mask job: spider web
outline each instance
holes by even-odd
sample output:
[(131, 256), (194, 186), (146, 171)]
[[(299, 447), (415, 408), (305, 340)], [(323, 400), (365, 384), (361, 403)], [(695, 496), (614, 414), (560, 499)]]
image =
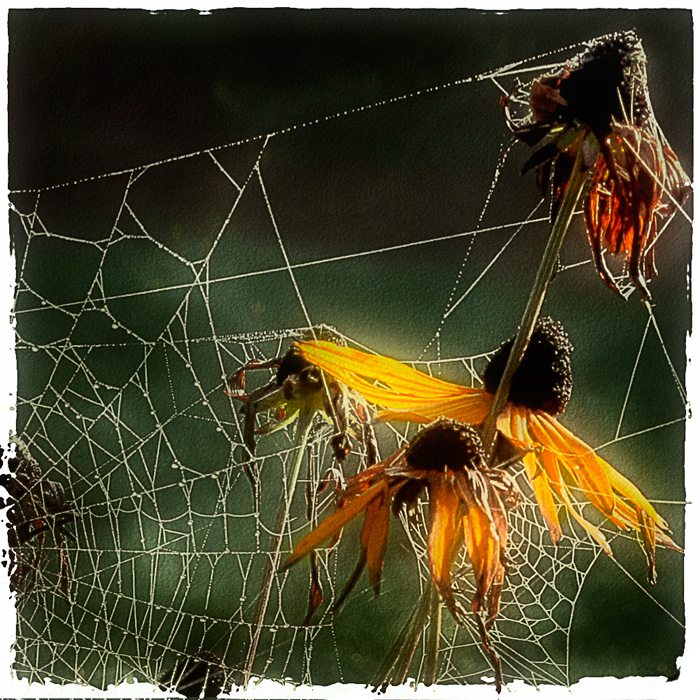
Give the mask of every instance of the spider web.
[[(518, 174), (525, 155), (517, 149), (501, 160), (508, 139), (496, 106), (518, 76), (524, 81), (556, 67), (581, 47), (572, 48), (452, 83), (352, 109), (234, 144), (50, 188), (11, 192), (11, 223), (17, 270), (14, 311), (18, 373), (17, 431), (48, 479), (63, 484), (73, 506), (75, 543), (65, 543), (70, 572), (67, 596), (59, 593), (59, 550), (47, 541), (32, 592), (18, 595), (14, 673), (31, 681), (75, 682), (101, 688), (135, 678), (155, 685), (185, 675), (186, 661), (220, 659), (228, 674), (243, 668), (274, 521), (296, 454), (291, 430), (259, 437), (260, 507), (240, 465), (246, 460), (239, 403), (223, 393), (225, 377), (248, 362), (279, 357), (302, 330), (318, 323), (332, 323), (350, 344), (412, 361), (414, 366), (452, 381), (475, 384), (491, 352), (514, 331), (546, 238), (548, 213), (529, 181)], [(660, 238), (661, 278), (652, 288), (656, 304), (650, 313), (632, 299), (624, 306), (596, 279), (582, 229), (569, 234), (544, 312), (562, 318), (575, 343), (575, 396), (562, 421), (594, 445), (653, 499), (682, 541), (682, 447), (686, 405), (683, 345), (676, 304), (687, 296), (683, 280), (664, 257), (664, 245), (686, 248), (690, 225), (680, 214)], [(507, 680), (539, 685), (570, 685), (584, 675), (611, 673), (610, 649), (623, 668), (634, 668), (636, 621), (617, 617), (618, 632), (592, 644), (602, 602), (629, 596), (655, 633), (654, 650), (669, 650), (654, 671), (664, 673), (682, 651), (683, 617), (680, 555), (659, 551), (660, 586), (653, 590), (644, 581), (644, 560), (632, 537), (609, 531), (617, 559), (609, 560), (571, 523), (560, 546), (553, 547), (521, 474), (524, 504), (511, 514), (511, 563), (501, 615), (491, 635)], [(252, 675), (294, 684), (368, 683), (426, 583), (425, 502), (415, 514), (393, 521), (381, 595), (376, 600), (364, 577), (339, 613), (327, 613), (355, 565), (359, 529), (351, 524), (338, 544), (318, 557), (325, 601), (310, 625), (304, 626), (309, 584), (306, 563), (276, 576)], [(319, 423), (310, 438), (283, 537), (285, 551), (332, 507), (332, 489), (319, 489), (333, 463), (328, 428)], [(439, 684), (479, 683), (493, 674), (472, 621), (460, 627), (445, 618), (440, 635)], [(384, 129), (394, 155), (412, 144), (427, 159), (420, 183), (399, 181), (399, 168), (375, 171), (361, 187), (363, 132)], [(492, 124), (468, 114), (469, 139), (460, 123), (435, 155), (434, 129), (414, 116), (432, 102), (445, 111), (453, 102), (494, 105)], [(464, 154), (471, 142), (487, 145), (489, 174), (465, 179)], [(379, 426), (380, 453), (387, 455), (411, 437), (411, 427)], [(473, 592), (468, 562), (455, 564), (455, 584), (466, 607)], [(404, 218), (397, 202), (422, 194), (419, 219)], [(357, 447), (344, 466), (346, 476), (359, 468), (361, 455)], [(273, 375), (261, 370), (249, 380), (264, 385)], [(614, 332), (614, 369), (607, 364)], [(310, 521), (305, 492), (314, 494)], [(421, 671), (421, 649), (410, 676)]]

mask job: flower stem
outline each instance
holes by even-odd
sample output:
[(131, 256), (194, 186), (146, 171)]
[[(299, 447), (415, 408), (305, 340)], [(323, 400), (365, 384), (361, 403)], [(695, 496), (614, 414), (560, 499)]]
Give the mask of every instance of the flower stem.
[(437, 680), (438, 670), (438, 658), (440, 635), (442, 623), (442, 608), (439, 597), (433, 593), (429, 615), (430, 613), (430, 625), (428, 631), (427, 647), (426, 651), (425, 668), (423, 675), (425, 685), (428, 686), (435, 684)]
[(531, 293), (515, 338), (489, 414), (486, 418), (482, 432), (482, 442), (487, 453), (492, 459), (494, 451), (498, 417), (506, 407), (512, 382), (532, 336), (547, 290), (555, 268), (560, 248), (571, 221), (574, 210), (585, 185), (589, 171), (581, 165), (581, 148), (579, 148), (569, 181), (549, 237)]
[(291, 470), (288, 479), (286, 492), (284, 500), (280, 503), (274, 527), (271, 543), (267, 551), (271, 555), (266, 561), (262, 581), (261, 591), (257, 604), (251, 629), (253, 634), (247, 651), (245, 665), (236, 678), (236, 684), (247, 688), (252, 672), (271, 594), (275, 575), (278, 568), (284, 535), (287, 528), (292, 501), (299, 475), (301, 464), (313, 422), (313, 411), (302, 411), (299, 416), (294, 441), (296, 452)]
[(422, 594), (409, 618), (402, 629), (372, 682), (375, 690), (385, 691), (388, 685), (400, 685), (405, 682), (427, 620), (432, 613), (437, 618), (439, 614), (434, 613), (435, 608), (439, 609), (440, 604), (437, 592), (431, 580), (427, 580)]

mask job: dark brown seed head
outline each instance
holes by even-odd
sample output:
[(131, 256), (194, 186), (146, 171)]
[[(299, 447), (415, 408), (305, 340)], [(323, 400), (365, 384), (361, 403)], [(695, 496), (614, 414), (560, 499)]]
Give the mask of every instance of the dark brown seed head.
[(531, 95), (532, 108), (537, 121), (564, 122), (570, 124), (579, 123), (589, 126), (600, 139), (610, 133), (614, 121), (632, 123), (638, 126), (643, 126), (649, 114), (646, 80), (646, 58), (639, 38), (634, 31), (615, 33), (591, 42), (585, 50), (569, 61), (561, 73), (541, 78), (534, 82)]
[[(572, 385), (572, 377), (570, 356), (573, 347), (561, 323), (545, 316), (538, 320), (526, 352), (514, 376), (508, 399), (513, 404), (533, 409), (543, 410), (551, 415), (556, 416), (563, 412), (571, 397)], [(501, 346), (487, 366), (483, 378), (485, 391), (495, 395), (514, 341), (510, 339)]]
[(466, 469), (480, 469), (485, 466), (486, 460), (479, 432), (473, 427), (453, 420), (439, 419), (419, 432), (410, 443), (405, 456), (409, 465), (418, 469), (441, 471), (445, 470), (460, 471)]

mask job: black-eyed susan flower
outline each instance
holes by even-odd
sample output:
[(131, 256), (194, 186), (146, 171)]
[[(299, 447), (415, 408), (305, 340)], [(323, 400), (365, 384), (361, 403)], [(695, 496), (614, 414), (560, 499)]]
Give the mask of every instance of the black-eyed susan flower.
[(646, 300), (649, 296), (646, 282), (656, 275), (654, 252), (660, 220), (669, 219), (688, 197), (691, 191), (689, 179), (653, 119), (646, 79), (646, 58), (639, 38), (634, 31), (614, 34), (591, 42), (584, 52), (571, 59), (559, 73), (535, 79), (529, 89), (529, 116), (516, 123), (507, 112), (508, 121), (517, 139), (539, 148), (525, 164), (523, 172), (536, 169), (538, 185), (544, 196), (549, 188), (552, 195), (552, 215), (554, 219), (571, 180), (574, 168), (579, 167), (592, 174), (584, 206), (586, 226), (596, 268), (607, 285), (616, 292), (622, 293), (606, 264), (605, 254), (622, 257), (630, 281)]
[[(570, 356), (572, 346), (561, 324), (548, 318), (538, 320), (530, 343), (512, 382), (506, 406), (497, 419), (497, 429), (524, 451), (523, 464), (540, 510), (547, 524), (552, 542), (556, 544), (561, 540), (560, 505), (612, 557), (612, 551), (601, 529), (582, 516), (576, 505), (584, 498), (614, 525), (637, 533), (647, 557), (650, 583), (656, 580), (655, 547), (659, 545), (682, 551), (674, 542), (666, 522), (636, 486), (557, 420), (569, 401), (572, 385)], [(485, 369), (483, 389), (465, 387), (431, 377), (392, 359), (322, 342), (300, 344), (302, 355), (345, 384), (354, 388), (371, 402), (386, 407), (376, 415), (379, 420), (426, 423), (444, 417), (475, 425), (481, 424), (488, 414), (513, 341), (506, 341)]]
[[(451, 579), (451, 570), (461, 548), (465, 546), (472, 565), (476, 588), (471, 604), (478, 623), (484, 648), (494, 663), (497, 688), (501, 682), (500, 662), (489, 643), (487, 629), (499, 612), (505, 574), (508, 527), (506, 512), (519, 504), (519, 492), (512, 478), (504, 469), (488, 469), (479, 433), (474, 427), (446, 419), (439, 419), (419, 432), (409, 444), (386, 460), (348, 479), (347, 486), (339, 495), (336, 510), (298, 543), (281, 567), (285, 570), (328, 542), (332, 542), (350, 521), (364, 512), (364, 521), (360, 536), (360, 556), (356, 568), (336, 603), (336, 608), (343, 602), (367, 567), (370, 585), (379, 593), (387, 544), (391, 510), (397, 515), (403, 506), (415, 504), (421, 492), (427, 490), (429, 506), (428, 560), (432, 581), (455, 619), (459, 622), (465, 613), (455, 599)], [(487, 613), (486, 624), (480, 617), (481, 610)]]

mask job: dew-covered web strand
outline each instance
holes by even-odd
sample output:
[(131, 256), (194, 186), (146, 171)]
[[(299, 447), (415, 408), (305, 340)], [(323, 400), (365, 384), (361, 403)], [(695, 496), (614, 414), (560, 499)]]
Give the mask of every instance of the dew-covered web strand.
[(272, 132), (259, 134), (210, 148), (165, 158), (137, 167), (123, 169), (90, 177), (85, 177), (71, 181), (39, 188), (10, 189), (10, 194), (31, 193), (39, 193), (122, 175), (130, 175), (135, 172), (192, 158), (207, 153), (221, 168), (225, 175), (237, 187), (235, 180), (225, 170), (214, 157), (214, 153), (261, 141), (266, 142), (273, 137), (286, 135), (298, 130), (315, 127), (329, 121), (346, 118), (365, 111), (389, 106), (424, 95), (483, 81), (492, 80), (496, 77), (505, 77), (527, 73), (539, 74), (561, 67), (561, 63), (545, 64), (523, 67), (527, 63), (538, 62), (543, 58), (561, 53), (567, 54), (581, 45), (572, 45), (514, 62), (496, 70), (434, 86), (360, 106), (342, 110), (328, 115), (289, 126)]
[[(382, 246), (347, 255), (291, 264), (284, 232), (277, 225), (274, 198), (268, 195), (263, 177), (264, 155), (278, 137), (323, 121), (317, 120), (254, 139), (263, 142), (256, 160), (242, 185), (214, 155), (218, 148), (165, 160), (139, 169), (106, 175), (129, 174), (122, 202), (108, 238), (90, 242), (50, 232), (41, 220), (41, 191), (37, 190), (32, 210), (25, 215), (14, 208), (28, 239), (41, 236), (98, 248), (103, 258), (114, 242), (128, 237), (118, 227), (123, 212), (127, 212), (147, 240), (192, 272), (192, 282), (117, 295), (106, 294), (101, 270), (95, 276), (84, 301), (57, 304), (31, 290), (24, 276), (30, 245), (21, 262), (17, 295), (31, 293), (46, 303), (39, 309), (16, 310), (16, 316), (42, 313), (43, 307), (61, 311), (73, 319), (65, 340), (36, 346), (18, 336), (18, 350), (44, 352), (54, 365), (45, 388), (38, 396), (19, 398), (20, 405), (32, 408), (25, 421), (39, 426), (27, 438), (37, 457), (66, 464), (69, 486), (82, 497), (75, 504), (81, 550), (93, 558), (94, 572), (81, 574), (73, 583), (69, 620), (78, 631), (90, 617), (129, 636), (135, 629), (119, 623), (106, 606), (99, 614), (75, 595), (75, 587), (84, 586), (99, 597), (107, 594), (106, 574), (117, 579), (128, 576), (133, 561), (148, 560), (150, 569), (149, 609), (137, 635), (143, 645), (136, 658), (157, 682), (170, 660), (153, 664), (146, 644), (164, 623), (156, 611), (163, 611), (172, 623), (171, 632), (157, 643), (172, 655), (183, 654), (177, 633), (180, 625), (197, 620), (206, 631), (218, 629), (222, 621), (215, 616), (194, 613), (188, 606), (183, 582), (208, 565), (207, 602), (213, 586), (217, 563), (233, 556), (243, 583), (242, 599), (229, 624), (247, 626), (255, 591), (246, 591), (246, 582), (260, 562), (259, 553), (272, 532), (256, 512), (229, 512), (225, 499), (244, 483), (236, 458), (243, 444), (241, 420), (234, 401), (225, 417), (212, 408), (212, 400), (221, 390), (221, 384), (199, 375), (192, 351), (195, 344), (210, 343), (215, 347), (219, 379), (250, 360), (281, 356), (298, 329), (284, 329), (266, 334), (233, 335), (219, 332), (211, 307), (211, 288), (232, 280), (287, 271), (308, 327), (333, 320), (311, 318), (304, 298), (308, 291), (296, 281), (295, 270), (372, 255), (384, 255), (467, 236), (468, 247), (436, 331), (491, 268), (488, 263), (467, 292), (455, 301), (457, 288), (468, 263), (468, 251), (477, 237), (491, 232), (514, 230), (499, 256), (523, 228), (548, 217), (534, 218), (535, 210), (525, 220), (481, 229), (482, 218), (494, 190), (492, 185), (475, 229), (389, 246)], [(533, 626), (527, 629), (525, 640), (515, 632), (527, 606), (518, 596), (525, 590), (540, 602), (545, 589), (569, 607), (567, 619), (552, 621), (553, 634), (563, 634), (568, 651), (568, 636), (578, 596), (599, 553), (589, 542), (572, 540), (554, 552), (535, 507), (530, 502), (513, 517), (513, 549), (520, 562), (516, 583), (507, 582), (502, 618), (492, 632), (509, 677), (522, 677), (536, 683), (567, 683), (569, 658), (555, 658), (538, 640)], [(129, 201), (132, 185), (149, 169), (204, 153), (238, 192), (205, 258), (191, 262), (152, 236)], [(95, 376), (85, 360), (89, 346), (70, 340), (82, 315), (98, 307), (132, 340), (104, 347), (135, 345), (144, 349), (142, 359), (122, 388), (133, 388), (141, 395), (145, 408), (158, 419), (149, 430), (140, 433), (123, 416), (125, 398)], [(208, 263), (253, 181), (261, 189), (285, 265), (211, 279)], [(279, 607), (274, 610), (273, 623), (267, 628), (265, 673), (279, 653), (285, 658), (282, 675), (299, 672), (291, 653), (298, 638), (305, 638), (304, 678), (313, 683), (308, 661), (313, 655), (313, 637), (323, 628), (332, 634), (340, 681), (344, 677), (334, 629), (342, 623), (324, 614), (308, 629), (302, 628)], [(227, 464), (201, 473), (177, 460), (177, 449), (169, 440), (167, 428), (184, 417), (219, 428), (231, 441)], [(160, 337), (149, 342), (110, 311), (109, 302), (180, 289), (187, 292)], [(443, 629), (439, 682), (462, 682), (490, 672), (474, 627)], [(172, 469), (180, 473), (179, 492), (185, 497), (187, 529), (180, 529), (180, 516), (165, 516), (158, 501), (174, 487), (143, 478), (144, 471), (130, 466), (132, 458), (149, 467), (144, 449), (155, 439), (158, 443), (156, 463), (164, 463), (163, 455), (172, 455)], [(114, 543), (115, 560), (104, 563), (97, 533), (100, 518), (116, 522), (125, 512), (134, 512), (140, 547)], [(69, 423), (90, 447), (95, 474), (93, 482), (72, 464), (72, 447), (52, 445), (50, 422), (57, 417)], [(227, 546), (224, 551), (208, 552), (207, 543), (220, 520), (255, 520), (256, 543), (254, 549)], [(432, 374), (451, 363), (462, 367), (467, 383), (478, 383), (478, 370), (491, 351), (479, 355), (425, 360), (420, 354), (414, 365)], [(159, 565), (174, 556), (180, 557), (187, 575), (175, 588), (172, 604), (158, 602), (157, 579)], [(151, 364), (162, 353), (166, 366), (169, 415), (159, 417), (149, 381)], [(424, 510), (420, 529), (403, 523), (419, 569), (427, 582)], [(190, 338), (187, 324), (195, 298), (203, 301), (209, 334)], [(686, 398), (652, 310), (639, 346), (639, 358), (652, 323), (683, 403)], [(213, 511), (203, 510), (193, 497), (195, 487), (215, 481), (220, 497)], [(297, 449), (287, 446), (258, 458), (262, 469), (279, 460), (285, 479)], [(194, 397), (183, 403), (173, 379), (176, 363), (187, 370), (197, 391)], [(92, 427), (105, 418), (113, 425), (118, 445), (109, 447), (91, 436)], [(331, 551), (321, 562), (331, 602), (336, 594), (337, 561)], [(523, 73), (517, 63), (503, 69), (430, 90)], [(135, 655), (93, 640), (105, 668), (109, 654), (120, 656), (127, 670)], [(612, 444), (647, 431), (621, 434), (621, 427), (638, 363), (634, 364)], [(572, 594), (556, 589), (556, 571), (567, 568), (577, 577)], [(480, 671), (461, 667), (458, 656), (466, 645), (483, 661)], [(410, 437), (409, 429), (386, 425), (387, 438), (398, 448)], [(109, 484), (122, 473), (128, 478), (131, 493), (114, 496)], [(49, 580), (40, 593), (46, 615), (56, 615)], [(147, 503), (157, 515), (159, 540), (151, 541), (149, 515), (139, 512)], [(313, 441), (316, 473), (322, 473), (330, 455)], [(420, 92), (333, 115), (328, 120), (410, 98)], [(308, 529), (306, 519), (295, 514), (287, 529), (297, 537)], [(76, 397), (98, 409), (97, 416), (79, 415), (72, 402)], [(137, 617), (140, 604), (133, 567), (133, 594), (122, 596)], [(523, 652), (523, 643), (536, 644), (543, 660), (536, 663)], [(67, 363), (72, 371), (63, 388), (56, 393), (57, 374)], [(287, 649), (275, 630), (293, 630), (293, 642)], [(287, 576), (275, 582), (275, 593), (281, 601), (286, 592)], [(327, 512), (333, 502), (329, 493), (316, 506), (316, 512)], [(527, 563), (527, 551), (531, 551), (546, 573)], [(94, 389), (80, 394), (76, 387), (81, 377)], [(646, 430), (655, 430), (684, 420), (679, 417)], [(362, 338), (345, 338), (349, 343), (362, 348)], [(82, 647), (77, 631), (72, 647), (78, 652)], [(561, 64), (526, 69), (538, 72)], [(469, 587), (468, 571), (459, 583)], [(561, 559), (568, 546), (572, 559)], [(521, 572), (530, 567), (530, 579)]]

